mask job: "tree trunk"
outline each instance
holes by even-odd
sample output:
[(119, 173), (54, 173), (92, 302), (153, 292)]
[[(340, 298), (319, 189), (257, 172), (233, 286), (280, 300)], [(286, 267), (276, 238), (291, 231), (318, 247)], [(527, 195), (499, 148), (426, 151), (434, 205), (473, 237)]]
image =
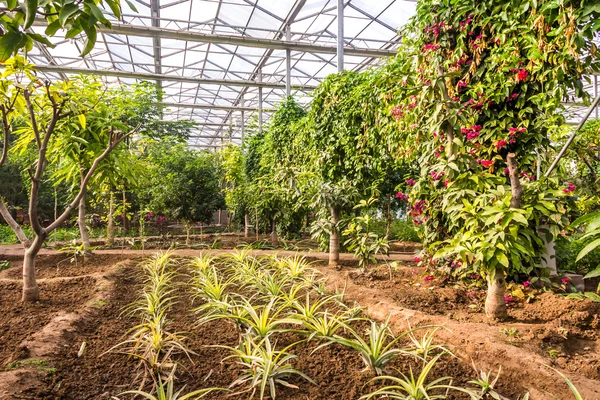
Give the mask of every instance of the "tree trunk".
[(115, 233), (114, 215), (115, 211), (115, 196), (111, 187), (109, 190), (109, 206), (107, 222), (107, 245), (110, 246), (114, 245)]
[(24, 253), (23, 270), (23, 281), (22, 302), (27, 302), (39, 301), (39, 288), (36, 281), (35, 272), (35, 262), (37, 255), (43, 244), (45, 239), (45, 235), (39, 236), (37, 234), (34, 240)]
[(337, 225), (339, 221), (339, 211), (332, 207), (330, 211), (332, 221), (332, 225), (330, 238), (329, 251), (329, 261), (328, 265), (332, 267), (337, 267), (339, 264), (340, 242), (340, 236), (339, 231)]
[(512, 195), (510, 205), (511, 208), (521, 208), (521, 200), (523, 193), (523, 188), (520, 182), (519, 175), (518, 164), (517, 166), (516, 158), (514, 153), (509, 153), (507, 156), (507, 164), (509, 171), (509, 175), (511, 187), (511, 193)]
[(385, 239), (387, 240), (389, 236), (391, 223), (391, 195), (390, 193), (387, 197), (387, 209), (386, 228)]
[(123, 189), (122, 194), (123, 214), (123, 225), (124, 231), (128, 234), (129, 234), (130, 228), (129, 220), (127, 217), (127, 202), (126, 193), (125, 189)]
[(78, 208), (78, 224), (82, 242), (85, 250), (89, 249), (91, 246), (85, 220), (86, 210), (87, 186), (82, 189), (82, 196)]
[(272, 220), (271, 225), (271, 241), (273, 245), (274, 245), (278, 244), (279, 240), (276, 228), (276, 224), (274, 220)]
[(190, 245), (190, 237), (191, 225), (188, 223), (185, 224), (186, 232), (186, 247), (189, 247)]
[(222, 211), (220, 208), (218, 211), (218, 218), (217, 223), (218, 221), (218, 225), (220, 228), (222, 221)]
[(250, 219), (249, 215), (246, 213), (244, 217), (244, 237), (247, 238), (249, 237)]
[(504, 273), (498, 270), (495, 274), (494, 279), (488, 278), (488, 284), (487, 295), (485, 303), (485, 312), (487, 317), (494, 320), (504, 320), (508, 318), (506, 303), (504, 296), (505, 292), (505, 284)]
[(259, 222), (258, 213), (258, 209), (256, 209), (255, 214), (256, 232), (256, 241), (260, 240), (259, 239)]
[(12, 216), (1, 198), (0, 200), (0, 213), (6, 222), (15, 234), (21, 243), (25, 248), (29, 247), (31, 243), (25, 234), (22, 229)]

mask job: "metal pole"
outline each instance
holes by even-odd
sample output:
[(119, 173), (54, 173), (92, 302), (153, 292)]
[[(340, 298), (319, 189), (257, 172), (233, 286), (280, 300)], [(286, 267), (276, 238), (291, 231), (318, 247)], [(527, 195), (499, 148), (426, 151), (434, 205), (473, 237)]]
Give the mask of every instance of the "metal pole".
[(245, 108), (245, 100), (244, 95), (242, 95), (241, 102), (242, 107), (241, 116), (241, 135), (242, 141), (244, 140), (245, 132), (245, 113), (243, 109), (244, 106)]
[(344, 67), (344, 0), (337, 0), (337, 17), (338, 21), (337, 40), (337, 62), (338, 72), (343, 71)]
[[(259, 132), (262, 132), (263, 116), (263, 93), (262, 88), (259, 87), (258, 92), (258, 120)], [(258, 78), (259, 82), (262, 82), (262, 70), (259, 70), (258, 74)]]
[[(289, 49), (286, 49), (286, 96), (290, 96), (291, 94), (291, 49), (287, 48)], [(289, 41), (291, 40), (291, 32), (289, 24), (286, 28), (286, 40)]]
[(568, 148), (575, 138), (578, 132), (583, 126), (600, 102), (600, 97), (596, 97), (594, 101), (591, 106), (583, 117), (561, 150), (544, 176), (547, 177), (549, 176), (565, 153)]

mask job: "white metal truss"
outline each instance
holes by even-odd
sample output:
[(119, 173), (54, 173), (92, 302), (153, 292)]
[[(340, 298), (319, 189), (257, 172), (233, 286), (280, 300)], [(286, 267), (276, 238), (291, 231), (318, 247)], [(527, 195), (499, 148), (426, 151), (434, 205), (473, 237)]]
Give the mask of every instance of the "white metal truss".
[[(393, 55), (399, 40), (398, 31), (415, 12), (417, 0), (133, 0), (137, 12), (125, 6), (120, 21), (110, 14), (110, 10), (104, 10), (114, 26), (100, 29), (97, 43), (91, 53), (83, 58), (78, 56), (86, 38), (82, 35), (73, 39), (65, 39), (59, 32), (53, 41), (57, 46), (53, 49), (35, 48), (28, 55), (50, 79), (62, 79), (74, 73), (86, 73), (104, 76), (106, 80), (128, 84), (143, 80), (157, 81), (164, 91), (164, 119), (181, 119), (197, 121), (198, 127), (188, 142), (193, 147), (217, 147), (228, 141), (238, 143), (242, 140), (248, 120), (259, 118), (259, 126), (268, 119), (277, 103), (289, 92), (302, 104), (309, 103), (311, 90), (329, 74), (338, 71), (338, 54), (343, 50), (343, 69), (361, 71), (386, 56)], [(42, 34), (45, 26), (36, 23), (32, 29)]]

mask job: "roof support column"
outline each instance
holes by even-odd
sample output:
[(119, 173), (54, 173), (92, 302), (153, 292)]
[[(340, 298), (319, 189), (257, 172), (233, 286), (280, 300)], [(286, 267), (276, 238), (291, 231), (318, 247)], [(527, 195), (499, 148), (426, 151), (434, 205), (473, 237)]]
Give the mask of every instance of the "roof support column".
[(337, 28), (337, 62), (338, 72), (343, 71), (344, 67), (344, 0), (337, 0), (337, 20), (338, 24)]
[[(286, 96), (290, 96), (291, 94), (291, 49), (287, 48), (289, 49), (286, 49)], [(286, 40), (289, 41), (291, 40), (291, 29), (289, 25), (287, 25), (286, 28)]]
[[(242, 108), (241, 113), (241, 138), (242, 142), (244, 141), (245, 133), (245, 112)], [(245, 107), (245, 101), (243, 93), (242, 95), (241, 102), (241, 106), (244, 107)]]
[[(259, 132), (262, 132), (263, 116), (263, 92), (262, 87), (259, 86), (258, 91), (258, 120)], [(258, 75), (258, 79), (259, 83), (262, 83), (262, 70), (259, 70)]]

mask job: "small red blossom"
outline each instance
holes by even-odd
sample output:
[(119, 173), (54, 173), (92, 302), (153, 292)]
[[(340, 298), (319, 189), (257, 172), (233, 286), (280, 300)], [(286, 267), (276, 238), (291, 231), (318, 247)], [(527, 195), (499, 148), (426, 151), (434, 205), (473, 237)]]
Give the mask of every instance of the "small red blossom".
[(571, 282), (571, 280), (569, 278), (565, 277), (561, 279), (561, 282), (566, 285), (570, 284)]
[(443, 171), (435, 172), (437, 171), (432, 171), (431, 170), (430, 175), (432, 178), (432, 179), (437, 181), (438, 180), (445, 175), (445, 172)]
[(404, 181), (410, 186), (412, 186), (416, 184), (416, 180), (415, 180), (411, 178), (407, 179)]
[(435, 278), (434, 277), (433, 275), (428, 275), (424, 277), (423, 280), (426, 281), (431, 281)]
[(510, 303), (515, 301), (515, 298), (511, 296), (504, 296), (504, 299), (506, 303)]
[(488, 168), (494, 164), (494, 161), (492, 160), (485, 160), (479, 159), (476, 161), (484, 167), (484, 168)]
[(499, 150), (506, 146), (508, 143), (504, 140), (499, 140), (496, 144), (496, 149)]
[(449, 183), (449, 181), (447, 178), (443, 183), (444, 187), (448, 187)]
[(517, 74), (517, 80), (519, 81), (523, 81), (527, 78), (529, 74), (527, 70), (523, 69), (521, 69)]
[(417, 256), (414, 256), (413, 259), (414, 262), (420, 262), (421, 260), (421, 258)]
[(398, 192), (395, 197), (400, 200), (403, 201), (404, 201), (408, 200), (408, 196), (406, 194), (399, 192)]
[(530, 281), (527, 281), (523, 282), (524, 289), (525, 288), (526, 288), (530, 286), (531, 284), (531, 282)]
[(576, 185), (572, 182), (568, 182), (567, 184), (567, 188), (562, 191), (565, 193), (571, 193), (575, 191), (576, 187)]

